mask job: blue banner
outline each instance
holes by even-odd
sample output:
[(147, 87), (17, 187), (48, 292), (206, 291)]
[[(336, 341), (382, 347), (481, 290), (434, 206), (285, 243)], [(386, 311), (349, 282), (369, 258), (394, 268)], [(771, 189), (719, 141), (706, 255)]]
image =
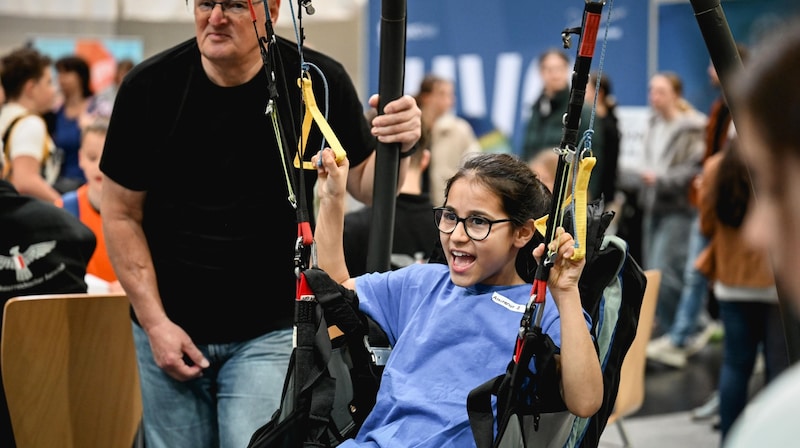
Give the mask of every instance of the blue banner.
[[(507, 137), (512, 151), (518, 152), (530, 107), (542, 87), (537, 67), (539, 54), (549, 47), (562, 47), (562, 30), (581, 25), (584, 0), (543, 1), (529, 2), (498, 0), (491, 2), (472, 0), (407, 0), (407, 41), (404, 91), (416, 95), (420, 79), (429, 71), (452, 79), (456, 86), (456, 112), (473, 123), (479, 136), (497, 128)], [(649, 2), (642, 0), (608, 0), (603, 10), (592, 69), (600, 69), (610, 78), (617, 101), (622, 106), (647, 106), (649, 42)], [(656, 70), (673, 70), (683, 77), (686, 97), (701, 110), (706, 110), (717, 92), (709, 85), (707, 71), (709, 57), (690, 3), (664, 2), (653, 15), (659, 31), (655, 34), (654, 51), (658, 53)], [(797, 0), (737, 0), (721, 2), (735, 38), (746, 44), (776, 20), (800, 9)], [(369, 92), (378, 92), (379, 76), (381, 1), (369, 1)], [(573, 48), (565, 50), (574, 59), (579, 36), (573, 36)]]
[[(531, 106), (542, 87), (538, 72), (538, 55), (550, 47), (562, 47), (562, 30), (581, 26), (585, 1), (529, 2), (499, 0), (492, 2), (473, 0), (408, 0), (407, 5), (407, 40), (405, 76), (405, 93), (417, 94), (420, 79), (430, 71), (455, 80), (458, 113), (471, 121), (480, 135), (495, 127), (510, 139), (512, 148), (516, 149)], [(618, 2), (611, 8), (604, 8), (592, 68), (597, 68), (603, 62), (603, 70), (616, 84), (626, 88), (616, 92), (620, 102), (639, 103), (646, 89), (646, 1)], [(369, 71), (369, 92), (378, 92), (381, 1), (370, 1)], [(579, 36), (573, 36), (573, 48), (565, 50), (574, 59)], [(605, 44), (605, 58), (600, 57)]]
[[(708, 72), (710, 57), (691, 4), (687, 2), (680, 4), (666, 4), (659, 7), (658, 16), (658, 70), (668, 70), (679, 74), (683, 81), (684, 95), (688, 101), (703, 112), (708, 112), (711, 103), (721, 92), (710, 84)], [(796, 0), (734, 0), (721, 2), (721, 6), (732, 35), (735, 41), (749, 47), (753, 46), (767, 31), (794, 14), (800, 13), (800, 3)]]

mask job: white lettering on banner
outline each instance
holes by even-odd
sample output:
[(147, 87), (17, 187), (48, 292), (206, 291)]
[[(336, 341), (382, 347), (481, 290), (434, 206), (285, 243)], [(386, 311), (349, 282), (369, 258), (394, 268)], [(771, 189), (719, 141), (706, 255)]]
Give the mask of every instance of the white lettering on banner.
[(459, 99), (461, 100), (461, 110), (465, 116), (478, 117), (483, 117), (487, 115), (486, 100), (485, 95), (473, 95), (468, 92), (479, 92), (483, 90), (484, 82), (484, 73), (483, 62), (481, 56), (477, 54), (468, 54), (460, 57), (458, 61), (459, 71), (462, 75), (460, 81), (462, 94)]
[(494, 292), (492, 296), (492, 301), (514, 312), (520, 313), (524, 313), (526, 306), (522, 304), (518, 304), (498, 293)]
[(404, 93), (414, 96), (418, 94), (418, 89), (425, 74), (425, 63), (423, 59), (419, 58), (407, 58), (405, 66), (404, 87)]
[(522, 56), (518, 53), (502, 53), (498, 55), (495, 77), (496, 80), (503, 80), (500, 82), (495, 82), (493, 93), (492, 116), (492, 121), (497, 128), (507, 136), (511, 136), (514, 131), (514, 126), (517, 120), (517, 111), (519, 95), (519, 88), (523, 63)]
[(433, 58), (431, 62), (431, 71), (444, 79), (455, 80), (457, 79), (455, 57), (451, 55), (438, 55)]
[(405, 68), (404, 93), (414, 96), (418, 94), (418, 89), (425, 74), (425, 61), (421, 58), (407, 58)]

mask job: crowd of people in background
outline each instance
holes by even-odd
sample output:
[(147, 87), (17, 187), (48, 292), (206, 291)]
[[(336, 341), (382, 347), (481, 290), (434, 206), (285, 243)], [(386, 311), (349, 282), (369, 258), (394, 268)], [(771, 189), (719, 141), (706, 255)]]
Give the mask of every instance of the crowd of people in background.
[[(89, 84), (90, 72), (88, 63), (75, 54), (54, 60), (34, 48), (22, 47), (3, 55), (0, 63), (0, 208), (0, 307), (13, 297), (40, 294), (93, 293), (122, 292), (106, 253), (100, 214), (100, 200), (103, 178), (97, 167), (102, 153), (110, 110), (106, 114), (90, 113), (89, 108), (94, 99)], [(16, 446), (5, 396), (0, 386), (0, 446), (12, 448)], [(105, 101), (113, 101), (113, 96), (106, 96)]]
[(58, 201), (61, 195), (75, 190), (86, 182), (84, 170), (80, 167), (79, 156), (83, 129), (94, 121), (109, 120), (117, 85), (134, 63), (129, 59), (119, 60), (115, 81), (99, 94), (95, 95), (91, 87), (91, 73), (89, 63), (79, 55), (72, 54), (53, 59), (33, 47), (25, 46), (5, 54), (0, 62), (4, 102), (0, 111), (0, 134), (2, 138), (6, 176), (21, 193), (51, 202)]

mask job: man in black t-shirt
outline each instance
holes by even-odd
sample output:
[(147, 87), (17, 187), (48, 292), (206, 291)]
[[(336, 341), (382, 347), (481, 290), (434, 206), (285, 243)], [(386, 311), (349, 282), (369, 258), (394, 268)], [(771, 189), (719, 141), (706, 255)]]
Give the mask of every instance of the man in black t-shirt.
[[(371, 203), (375, 140), (399, 144), (401, 153), (409, 152), (420, 136), (420, 112), (409, 95), (388, 103), (369, 127), (353, 83), (341, 64), (326, 55), (307, 49), (283, 39), (267, 37), (267, 20), (275, 25), (281, 1), (256, 2), (192, 0), (196, 36), (137, 64), (124, 78), (116, 97), (100, 167), (105, 176), (101, 209), (110, 260), (133, 306), (134, 331), (142, 388), (145, 439), (148, 448), (204, 447), (243, 447), (278, 407), (292, 349), (292, 324), (296, 292), (295, 251), (300, 227), (297, 208), (312, 203), (316, 169), (296, 169), (294, 163), (304, 110), (298, 83), (301, 70), (307, 70), (319, 108), (346, 152), (350, 165), (348, 190), (358, 201)], [(307, 161), (322, 148), (322, 134), (313, 125), (301, 158)], [(260, 42), (267, 44), (267, 65), (262, 61)], [(406, 162), (400, 164), (402, 180)]]

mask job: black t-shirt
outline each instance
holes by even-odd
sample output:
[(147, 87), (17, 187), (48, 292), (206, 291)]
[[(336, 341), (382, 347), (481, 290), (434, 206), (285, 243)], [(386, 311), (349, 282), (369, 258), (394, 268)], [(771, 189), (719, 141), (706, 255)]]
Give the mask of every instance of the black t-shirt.
[(9, 182), (0, 180), (0, 256), (0, 307), (11, 297), (27, 295), (75, 293), (84, 293), (88, 290), (85, 281), (86, 267), (96, 247), (96, 237), (92, 231), (67, 211), (54, 205), (28, 196), (20, 195)]
[[(161, 298), (168, 316), (198, 343), (221, 343), (245, 340), (292, 324), (296, 286), (294, 259), (299, 216), (288, 199), (290, 195), (283, 159), (290, 165), (289, 172), (299, 179), (299, 170), (292, 168), (297, 138), (284, 133), (283, 148), (290, 153), (282, 158), (270, 115), (266, 113), (270, 95), (265, 71), (260, 71), (251, 81), (236, 87), (221, 87), (212, 83), (204, 73), (194, 38), (138, 64), (125, 78), (117, 95), (100, 167), (105, 174), (127, 188), (147, 192), (144, 208), (143, 225), (155, 266)], [(327, 120), (347, 152), (352, 166), (365, 161), (375, 144), (363, 115), (363, 106), (347, 73), (337, 61), (305, 48), (302, 59), (320, 68), (326, 80), (315, 70), (310, 71), (317, 103), (324, 113), (326, 103), (330, 105)], [(278, 81), (280, 121), (288, 130), (293, 124), (298, 135), (302, 120), (300, 91), (297, 85), (301, 64), (296, 45), (279, 38), (279, 55), (286, 73)], [(305, 170), (302, 175), (305, 181), (306, 207), (310, 216), (316, 171)], [(308, 159), (320, 149), (321, 133), (313, 126), (304, 157)], [(300, 198), (300, 190), (295, 183), (291, 192)]]
[[(415, 259), (416, 253), (421, 253), (423, 260), (428, 261), (439, 237), (439, 232), (434, 224), (433, 215), (433, 206), (427, 194), (417, 195), (400, 194), (396, 199), (395, 214), (395, 222), (392, 247), (392, 269), (407, 265), (409, 259)], [(343, 241), (346, 263), (350, 275), (354, 277), (367, 272), (367, 265), (369, 234), (372, 224), (372, 207), (364, 207), (345, 216)]]
[[(50, 203), (28, 196), (20, 195), (9, 182), (0, 180), (0, 332), (2, 332), (2, 311), (7, 301), (13, 297), (44, 294), (86, 293), (87, 289), (85, 281), (86, 267), (96, 247), (96, 238), (93, 232), (69, 212)], [(0, 373), (0, 446), (7, 447), (14, 445), (11, 423)]]

